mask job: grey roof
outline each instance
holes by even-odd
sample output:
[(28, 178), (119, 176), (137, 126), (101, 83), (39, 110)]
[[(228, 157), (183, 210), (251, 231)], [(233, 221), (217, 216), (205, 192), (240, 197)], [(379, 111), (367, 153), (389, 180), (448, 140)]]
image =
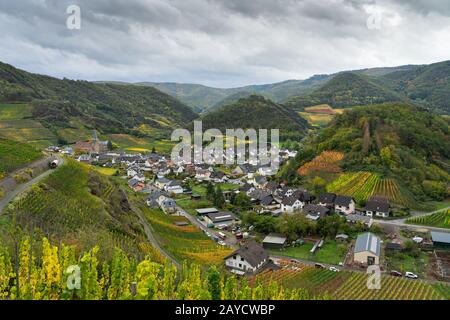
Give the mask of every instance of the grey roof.
[(157, 182), (161, 183), (165, 183), (166, 184), (170, 182), (171, 180), (168, 179), (164, 177), (157, 179)]
[(282, 203), (284, 204), (282, 205), (287, 205), (292, 206), (298, 199), (294, 197), (290, 196), (292, 197), (287, 197), (283, 198)]
[(287, 238), (281, 235), (273, 233), (271, 233), (265, 237), (263, 241), (263, 243), (267, 243), (280, 244), (284, 245), (286, 243), (287, 239)]
[(380, 256), (380, 247), (381, 242), (379, 237), (369, 232), (362, 234), (358, 236), (357, 240), (356, 240), (354, 252), (356, 253), (361, 252), (368, 251), (378, 256)]
[(251, 198), (256, 199), (260, 201), (267, 197), (267, 196), (271, 195), (270, 191), (266, 190), (258, 189), (254, 189), (256, 190), (251, 191), (249, 195)]
[(261, 205), (266, 206), (271, 204), (274, 200), (274, 198), (270, 195), (265, 197), (260, 201), (260, 203)]
[(336, 194), (332, 193), (323, 193), (321, 194), (320, 195), (318, 201), (321, 203), (329, 204), (333, 204), (336, 197)]
[(316, 214), (323, 215), (327, 214), (330, 210), (327, 208), (319, 205), (311, 204), (306, 204), (303, 209), (304, 212), (311, 214)]
[(223, 222), (225, 221), (238, 220), (238, 219), (233, 213), (229, 212), (212, 212), (214, 213), (209, 213), (205, 215), (214, 223)]
[(389, 203), (385, 202), (381, 202), (373, 200), (369, 200), (366, 204), (366, 206), (365, 210), (368, 211), (380, 212), (389, 213)]
[(244, 258), (248, 263), (254, 267), (256, 267), (265, 260), (267, 260), (269, 257), (268, 253), (265, 251), (263, 247), (254, 241), (248, 241), (238, 249), (228, 256), (225, 259), (233, 256), (237, 254), (238, 254)]
[(201, 209), (196, 209), (196, 211), (197, 213), (202, 215), (211, 213), (218, 212), (218, 209), (214, 208), (199, 208)]
[(445, 243), (450, 244), (450, 233), (440, 232), (431, 232), (432, 241), (435, 242)]
[(349, 207), (350, 204), (352, 200), (352, 198), (347, 196), (337, 195), (334, 201), (334, 204), (340, 206)]

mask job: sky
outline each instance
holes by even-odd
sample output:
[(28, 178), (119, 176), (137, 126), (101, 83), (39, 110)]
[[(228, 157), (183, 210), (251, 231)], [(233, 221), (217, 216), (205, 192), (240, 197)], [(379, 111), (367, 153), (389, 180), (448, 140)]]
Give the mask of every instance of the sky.
[[(354, 69), (412, 64), (426, 64), (450, 59), (450, 0), (247, 0), (0, 0), (0, 61), (28, 71), (62, 78), (135, 82), (147, 81), (197, 83), (217, 87), (234, 87), (252, 84), (270, 83), (292, 79), (304, 79), (316, 74), (325, 74)], [(66, 9), (75, 4), (80, 10), (80, 20), (74, 12)]]

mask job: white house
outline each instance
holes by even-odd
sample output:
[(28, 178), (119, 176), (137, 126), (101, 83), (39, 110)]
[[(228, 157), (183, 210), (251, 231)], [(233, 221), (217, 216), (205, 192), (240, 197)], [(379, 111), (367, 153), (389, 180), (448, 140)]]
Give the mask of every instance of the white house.
[(238, 249), (231, 254), (225, 257), (225, 263), (226, 267), (230, 269), (231, 272), (241, 275), (248, 274), (256, 274), (269, 260), (269, 256), (265, 249), (260, 245), (253, 241), (248, 241)]
[(281, 206), (281, 210), (284, 212), (291, 212), (302, 209), (304, 205), (305, 204), (298, 199), (299, 198), (291, 197), (285, 197), (282, 201)]
[(334, 205), (336, 213), (342, 213), (347, 215), (355, 213), (355, 201), (350, 197), (345, 196), (337, 195), (334, 201)]
[(370, 217), (377, 216), (385, 218), (389, 217), (390, 206), (386, 198), (380, 197), (370, 197), (366, 204), (365, 211), (366, 215)]
[(171, 182), (170, 180), (164, 177), (157, 179), (154, 184), (158, 189), (164, 189), (165, 186)]
[(180, 181), (172, 180), (164, 186), (164, 190), (168, 192), (168, 193), (181, 194), (183, 193), (183, 189)]

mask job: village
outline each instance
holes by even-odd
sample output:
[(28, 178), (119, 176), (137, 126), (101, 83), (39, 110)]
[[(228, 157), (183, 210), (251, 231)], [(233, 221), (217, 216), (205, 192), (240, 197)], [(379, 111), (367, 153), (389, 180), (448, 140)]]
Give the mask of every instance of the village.
[[(252, 163), (231, 166), (183, 163), (175, 164), (167, 156), (156, 152), (141, 153), (110, 150), (110, 142), (99, 140), (95, 134), (90, 142), (79, 142), (72, 146), (63, 148), (48, 148), (53, 152), (58, 152), (94, 167), (116, 170), (116, 175), (126, 180), (130, 190), (139, 195), (148, 208), (159, 210), (170, 216), (183, 216), (187, 220), (175, 223), (180, 227), (191, 224), (203, 231), (205, 235), (218, 244), (233, 251), (224, 258), (223, 265), (231, 272), (238, 275), (253, 275), (270, 270), (277, 270), (303, 264), (335, 272), (346, 270), (363, 272), (371, 265), (378, 266), (385, 274), (397, 277), (449, 280), (450, 270), (448, 251), (450, 244), (450, 234), (436, 230), (428, 230), (421, 228), (400, 228), (391, 217), (391, 205), (385, 197), (374, 195), (369, 198), (364, 207), (359, 207), (351, 197), (328, 192), (314, 195), (301, 186), (293, 186), (277, 181), (267, 167)], [(281, 165), (296, 155), (296, 151), (280, 150), (279, 161)]]

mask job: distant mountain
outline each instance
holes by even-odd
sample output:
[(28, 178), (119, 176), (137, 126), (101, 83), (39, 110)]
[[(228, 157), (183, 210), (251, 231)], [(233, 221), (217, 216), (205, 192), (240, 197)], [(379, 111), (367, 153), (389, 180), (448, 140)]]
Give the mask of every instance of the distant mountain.
[(406, 101), (406, 98), (384, 86), (374, 78), (361, 74), (350, 72), (344, 72), (336, 75), (326, 83), (309, 94), (296, 97), (286, 102), (286, 105), (296, 110), (302, 110), (306, 107), (324, 104), (328, 104), (334, 108), (343, 108), (351, 106), (358, 106), (398, 101)]
[(240, 99), (236, 102), (219, 108), (208, 113), (202, 117), (203, 125), (203, 129), (214, 128), (218, 128), (224, 132), (227, 129), (235, 128), (274, 129), (280, 129), (280, 134), (283, 140), (292, 137), (301, 137), (309, 127), (308, 123), (295, 112), (262, 96), (252, 95), (248, 97)]
[(25, 102), (32, 105), (32, 118), (42, 123), (45, 127), (54, 129), (70, 127), (73, 122), (81, 123), (84, 127), (99, 130), (106, 133), (132, 133), (138, 131), (141, 126), (159, 129), (167, 129), (188, 123), (197, 117), (196, 113), (189, 107), (170, 96), (156, 89), (132, 85), (114, 84), (101, 84), (84, 81), (62, 80), (42, 75), (32, 74), (15, 68), (6, 64), (0, 63), (0, 102)]
[(380, 80), (390, 88), (395, 91), (406, 96), (417, 104), (421, 105), (429, 109), (445, 114), (450, 114), (450, 60), (442, 62), (418, 67), (411, 70), (399, 71), (382, 76)]
[[(209, 87), (204, 85), (183, 83), (165, 83), (147, 82), (135, 83), (138, 85), (151, 86), (175, 97), (184, 103), (190, 106), (197, 112), (207, 112), (219, 107), (236, 101), (240, 98), (254, 94), (262, 95), (276, 102), (282, 102), (287, 101), (294, 97), (311, 93), (311, 92), (331, 79), (338, 74), (323, 75), (315, 75), (305, 80), (289, 80), (272, 84), (254, 85), (226, 89)], [(352, 70), (351, 72), (363, 75), (378, 77), (394, 72), (412, 70), (420, 66), (409, 65), (404, 66), (392, 67), (371, 68), (358, 70)]]

